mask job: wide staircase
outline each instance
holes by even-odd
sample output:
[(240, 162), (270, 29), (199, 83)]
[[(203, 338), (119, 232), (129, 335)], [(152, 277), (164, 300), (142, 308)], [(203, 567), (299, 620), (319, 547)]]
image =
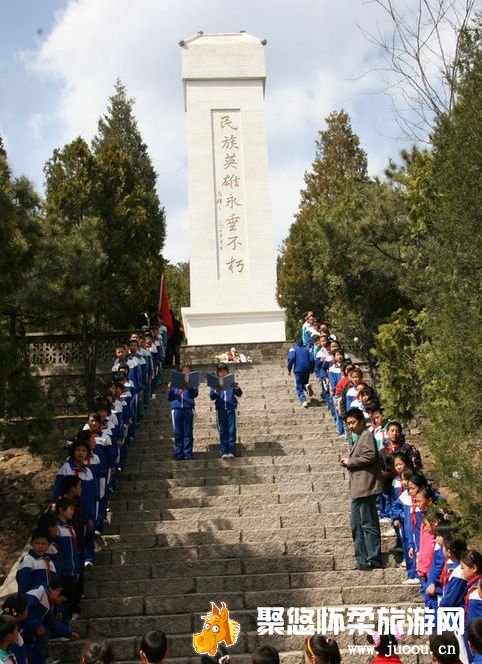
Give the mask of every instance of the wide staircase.
[[(309, 409), (301, 408), (296, 398), (293, 383), (281, 361), (267, 364), (237, 365), (234, 369), (244, 393), (238, 407), (238, 459), (220, 460), (214, 407), (206, 386), (201, 387), (196, 407), (194, 460), (182, 462), (173, 460), (172, 424), (164, 387), (159, 388), (145, 415), (117, 489), (111, 501), (111, 520), (94, 567), (87, 570), (86, 593), (82, 606), (82, 618), (73, 624), (81, 636), (81, 642), (52, 642), (50, 654), (59, 657), (62, 663), (79, 662), (80, 647), (85, 639), (108, 638), (113, 644), (117, 662), (137, 662), (140, 635), (157, 628), (168, 634), (171, 662), (199, 662), (192, 646), (192, 634), (202, 630), (201, 616), (210, 611), (210, 602), (226, 603), (231, 615), (242, 627), (236, 645), (229, 649), (233, 663), (251, 661), (249, 655), (259, 644), (269, 643), (281, 650), (283, 664), (299, 664), (303, 636), (288, 634), (288, 612), (289, 607), (391, 606), (407, 608), (419, 602), (418, 588), (403, 585), (404, 574), (389, 551), (395, 544), (392, 529), (382, 529), (385, 569), (368, 572), (355, 571), (349, 518), (350, 504), (347, 475), (338, 462), (347, 451), (321, 401), (314, 399)], [(261, 636), (257, 633), (257, 607), (284, 607), (285, 633)], [(344, 661), (371, 662), (373, 655), (348, 655), (347, 644), (366, 643), (366, 636), (342, 633), (336, 639), (345, 652)], [(403, 662), (417, 662), (416, 657), (404, 657)]]

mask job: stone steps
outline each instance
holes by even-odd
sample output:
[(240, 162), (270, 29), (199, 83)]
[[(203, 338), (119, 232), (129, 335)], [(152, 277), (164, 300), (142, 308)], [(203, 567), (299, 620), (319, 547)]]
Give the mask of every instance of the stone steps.
[(190, 477), (194, 476), (200, 479), (221, 475), (229, 477), (244, 477), (249, 478), (250, 474), (261, 474), (267, 477), (274, 475), (284, 475), (288, 476), (296, 474), (304, 475), (318, 473), (325, 476), (328, 481), (332, 477), (343, 477), (346, 472), (340, 465), (334, 469), (326, 467), (326, 463), (309, 463), (308, 460), (290, 464), (282, 464), (264, 463), (258, 466), (254, 464), (233, 464), (231, 460), (219, 459), (219, 464), (212, 464), (205, 466), (190, 467), (193, 462), (179, 463), (174, 466), (157, 468), (151, 464), (143, 463), (141, 467), (127, 470), (123, 475), (123, 482), (142, 479), (149, 480)]
[[(174, 498), (152, 498), (148, 501), (143, 499), (117, 500), (113, 504), (115, 509), (111, 517), (110, 524), (114, 525), (121, 519), (126, 521), (139, 520), (138, 512), (145, 512), (143, 516), (148, 520), (161, 518), (161, 510), (170, 509), (189, 509), (198, 510), (202, 507), (214, 507), (219, 501), (218, 496), (187, 495)], [(267, 509), (271, 507), (275, 509), (289, 501), (293, 505), (307, 505), (316, 504), (320, 514), (325, 514), (327, 519), (332, 518), (337, 519), (347, 517), (344, 523), (349, 524), (349, 516), (346, 512), (348, 501), (344, 499), (340, 501), (330, 500), (320, 502), (317, 495), (312, 492), (298, 493), (283, 494), (275, 493), (267, 495), (265, 500), (261, 506)], [(229, 501), (233, 518), (237, 515), (246, 516), (253, 512), (257, 514), (260, 508), (258, 495), (248, 495), (230, 494)]]
[[(280, 660), (281, 664), (300, 664), (300, 654), (302, 651), (303, 639), (299, 638), (299, 647), (294, 651), (286, 651), (280, 653)], [(62, 653), (62, 664), (77, 664), (78, 659), (75, 659), (79, 647), (83, 644), (79, 640), (78, 645), (73, 654), (69, 653), (70, 648), (68, 644), (63, 644)], [(201, 664), (201, 657), (192, 657), (184, 656), (177, 658), (167, 658), (163, 659), (163, 664)], [(428, 657), (420, 659), (418, 655), (402, 655), (404, 664), (417, 664), (422, 661), (428, 663), (430, 661)], [(235, 652), (235, 664), (252, 664), (252, 656)], [(356, 664), (371, 664), (374, 658), (374, 654), (369, 655), (365, 654), (356, 654)], [(120, 659), (116, 648), (114, 648), (114, 652), (117, 657), (116, 661), (121, 661), (125, 664), (139, 664), (139, 659)], [(341, 649), (341, 658), (343, 662), (348, 661), (355, 656), (346, 649)], [(132, 651), (132, 641), (127, 638), (129, 651)], [(121, 657), (125, 649), (122, 648), (120, 653)], [(137, 646), (135, 653), (139, 650)]]
[[(127, 532), (103, 536), (103, 543), (112, 551), (123, 550), (127, 551), (147, 549), (169, 546), (181, 546), (190, 547), (194, 545), (207, 546), (215, 539), (216, 545), (232, 545), (268, 542), (290, 545), (297, 542), (302, 543), (317, 543), (318, 547), (328, 550), (332, 550), (335, 542), (342, 540), (352, 541), (346, 526), (334, 526), (325, 528), (306, 526), (301, 533), (298, 527), (287, 527), (281, 528), (275, 523), (263, 523), (261, 528), (257, 527), (256, 520), (252, 519), (234, 526), (230, 523), (201, 524), (196, 529), (197, 523), (190, 526), (183, 525), (176, 527), (169, 527), (160, 526), (155, 522), (149, 522), (137, 528), (133, 526), (124, 528)], [(382, 543), (387, 550), (396, 544), (395, 534), (382, 534)]]
[[(300, 654), (303, 641), (301, 638), (299, 648), (294, 651), (286, 651), (280, 653), (280, 660), (281, 664), (300, 664)], [(177, 659), (168, 657), (163, 660), (163, 664), (195, 664), (201, 664), (201, 657), (182, 657)], [(404, 664), (417, 664), (422, 661), (429, 663), (429, 658), (421, 659), (416, 655), (403, 655), (403, 660)], [(372, 664), (375, 655), (357, 654), (356, 664)], [(252, 664), (252, 659), (251, 655), (241, 654), (236, 653), (235, 660), (236, 664)], [(347, 661), (354, 655), (346, 649), (341, 649), (341, 656), (342, 662)], [(130, 660), (118, 660), (123, 662), (123, 664), (139, 664), (139, 659)], [(77, 660), (70, 660), (73, 664), (77, 664)], [(67, 664), (71, 664), (67, 660), (63, 660)]]
[[(118, 503), (131, 505), (137, 509), (142, 509), (140, 505), (163, 505), (158, 501), (165, 497), (172, 500), (191, 498), (200, 498), (208, 500), (221, 496), (229, 496), (233, 498), (243, 500), (248, 498), (252, 499), (257, 496), (262, 498), (269, 497), (273, 499), (278, 498), (280, 503), (289, 502), (291, 496), (304, 496), (320, 501), (320, 496), (314, 490), (312, 482), (300, 482), (296, 484), (279, 483), (267, 484), (222, 484), (206, 486), (169, 486), (163, 491), (154, 492), (153, 496), (148, 499), (131, 496), (126, 492), (116, 491), (112, 498), (111, 503), (113, 510)], [(327, 508), (331, 506), (331, 511), (335, 510), (337, 504), (350, 504), (347, 494), (339, 498), (323, 497), (322, 502)]]
[[(116, 661), (128, 663), (138, 652), (140, 641), (139, 635), (157, 627), (161, 621), (170, 635), (169, 642), (170, 650), (177, 657), (165, 659), (167, 663), (192, 662), (198, 664), (200, 660), (192, 650), (192, 634), (202, 627), (202, 611), (182, 614), (160, 615), (148, 615), (140, 617), (132, 617), (126, 616), (86, 621), (79, 621), (77, 626), (83, 640), (76, 643), (59, 643), (54, 646), (55, 654), (61, 657), (62, 664), (77, 664), (78, 646), (88, 639), (102, 638), (107, 632), (114, 635), (112, 642)], [(248, 609), (235, 609), (229, 614), (244, 627), (236, 643), (230, 650), (230, 654), (235, 655), (235, 662), (251, 662), (242, 654), (246, 651), (252, 652), (267, 639), (258, 635), (256, 629), (257, 611)], [(286, 634), (269, 636), (269, 643), (282, 652), (282, 662), (299, 664), (301, 651), (303, 646), (304, 636)], [(337, 641), (343, 654), (348, 658), (348, 645), (366, 644), (366, 635), (350, 634), (346, 631), (337, 635)], [(386, 605), (401, 608), (408, 608), (413, 605), (410, 601)], [(404, 656), (402, 661), (416, 663), (416, 658)], [(359, 653), (355, 662), (372, 661), (373, 656), (365, 661)], [(414, 643), (415, 639), (408, 637), (405, 643)], [(394, 586), (386, 586), (389, 592)]]
[[(292, 447), (290, 456), (272, 454), (267, 446), (265, 456), (237, 456), (235, 467), (231, 460), (225, 460), (217, 457), (200, 456), (192, 459), (186, 464), (173, 460), (171, 456), (167, 456), (167, 452), (154, 452), (151, 447), (151, 452), (139, 451), (135, 446), (129, 450), (129, 465), (125, 472), (137, 472), (142, 468), (149, 470), (153, 464), (162, 463), (162, 467), (173, 470), (185, 470), (191, 473), (200, 469), (207, 468), (223, 469), (267, 466), (293, 465), (293, 456), (296, 456), (296, 463), (307, 463), (311, 465), (324, 463), (325, 465), (338, 458), (344, 450), (325, 446), (323, 449), (305, 454), (304, 447)], [(326, 470), (333, 471), (333, 467), (328, 466)]]
[[(232, 617), (241, 623), (241, 635), (230, 652), (236, 653), (235, 662), (252, 662), (248, 653), (262, 643), (272, 643), (282, 651), (282, 664), (299, 664), (303, 636), (257, 636), (257, 610), (258, 606), (311, 607), (362, 605), (377, 607), (388, 600), (400, 608), (420, 602), (418, 588), (403, 584), (404, 574), (390, 550), (395, 544), (393, 529), (382, 527), (384, 569), (366, 573), (352, 570), (354, 561), (350, 527), (350, 503), (347, 474), (338, 461), (347, 450), (324, 407), (299, 408), (292, 381), (280, 365), (240, 368), (239, 380), (244, 392), (238, 412), (238, 459), (219, 460), (215, 414), (205, 389), (198, 398), (194, 439), (194, 458), (188, 462), (172, 461), (173, 439), (169, 406), (161, 389), (148, 409), (111, 502), (111, 511), (94, 567), (87, 570), (82, 617), (74, 626), (83, 639), (110, 637), (117, 661), (125, 663), (136, 661), (140, 635), (151, 629), (161, 629), (168, 633), (172, 664), (200, 662), (192, 647), (192, 633), (202, 628), (201, 616), (209, 610), (211, 601), (226, 602)], [(52, 643), (51, 654), (59, 656), (63, 664), (78, 663), (81, 643)], [(338, 639), (341, 648), (358, 641), (344, 632)], [(365, 655), (358, 654), (355, 661), (365, 661)], [(275, 392), (276, 400), (265, 397)]]
[[(247, 528), (251, 527), (276, 529), (298, 527), (300, 518), (290, 512), (278, 512), (277, 508), (283, 506), (278, 504), (267, 504), (265, 514), (260, 515), (254, 503), (251, 508), (239, 507), (240, 512), (222, 518), (216, 517), (212, 518), (200, 516), (198, 507), (188, 507), (182, 508), (191, 510), (193, 516), (188, 518), (188, 522), (176, 520), (163, 520), (161, 516), (162, 510), (143, 511), (144, 520), (139, 522), (139, 514), (135, 512), (123, 512), (122, 517), (112, 521), (106, 531), (108, 535), (136, 533), (172, 532), (185, 530), (218, 528), (224, 530)], [(302, 503), (306, 508), (305, 514), (310, 514), (310, 527), (316, 527), (326, 534), (333, 532), (332, 528), (345, 528), (349, 523), (349, 515), (342, 511), (338, 512), (320, 513), (318, 503)], [(326, 525), (331, 520), (336, 520), (336, 526)]]
[[(164, 577), (158, 574), (154, 577), (136, 578), (127, 580), (123, 571), (121, 587), (118, 580), (104, 581), (100, 584), (87, 590), (85, 597), (99, 599), (120, 597), (127, 593), (127, 596), (172, 595), (183, 593), (210, 592), (217, 593), (221, 592), (254, 591), (281, 589), (326, 588), (340, 588), (340, 573), (331, 570), (315, 572), (280, 572), (252, 574), (233, 574), (213, 576), (170, 576)], [(375, 570), (369, 580), (371, 587), (378, 586), (386, 587), (387, 583), (392, 582), (391, 589), (402, 588), (401, 595), (408, 587), (399, 585), (406, 579), (403, 570)], [(348, 570), (343, 573), (343, 582), (350, 585), (350, 589), (360, 585), (363, 579), (359, 572)]]
[[(411, 601), (413, 597), (413, 588), (405, 585), (387, 585), (371, 586), (365, 584), (344, 589), (340, 586), (295, 588), (285, 589), (281, 588), (265, 590), (243, 591), (237, 589), (229, 591), (221, 590), (217, 595), (214, 591), (156, 595), (117, 596), (99, 599), (89, 599), (83, 612), (85, 619), (102, 615), (116, 617), (169, 614), (206, 611), (206, 607), (210, 608), (210, 601), (225, 601), (230, 610), (247, 608), (256, 611), (258, 606), (269, 606), (298, 607), (309, 606), (320, 607), (324, 606), (373, 605), (383, 604), (389, 592), (391, 601), (398, 603)], [(124, 626), (122, 634), (127, 635), (127, 626)]]
[[(144, 512), (143, 517), (150, 521), (152, 515), (160, 519), (161, 510), (170, 509), (198, 509), (202, 507), (212, 507), (219, 503), (219, 495), (203, 495), (199, 493), (180, 495), (176, 490), (175, 497), (155, 497), (148, 500), (133, 498), (129, 500), (117, 499), (111, 503), (114, 509), (110, 523), (114, 526), (119, 519), (128, 521), (139, 520), (139, 512)], [(344, 498), (340, 500), (328, 500), (320, 502), (317, 495), (311, 490), (304, 493), (274, 493), (264, 496), (263, 506), (276, 508), (287, 503), (294, 505), (317, 504), (319, 513), (326, 514), (326, 518), (346, 518), (345, 523), (349, 524), (349, 514), (345, 511), (349, 501)], [(259, 495), (229, 494), (229, 503), (235, 516), (238, 509), (240, 515), (248, 515), (252, 512), (257, 513), (259, 508)], [(223, 485), (223, 488), (231, 488), (232, 485)], [(172, 494), (172, 489), (165, 494)], [(189, 492), (189, 488), (181, 487)], [(213, 487), (202, 487), (208, 489)]]
[(263, 481), (263, 476), (246, 478), (250, 481), (246, 484), (240, 484), (240, 478), (224, 476), (197, 479), (193, 477), (189, 477), (177, 479), (168, 479), (152, 481), (133, 481), (126, 490), (122, 484), (117, 495), (121, 500), (138, 495), (146, 496), (153, 495), (159, 495), (160, 492), (175, 488), (198, 488), (211, 487), (217, 489), (226, 486), (232, 486), (235, 494), (261, 493), (268, 492), (296, 492), (304, 489), (308, 491), (313, 490), (317, 492), (320, 499), (331, 496), (345, 496), (349, 483), (340, 476), (343, 484), (328, 484), (323, 476), (316, 477), (313, 473), (308, 480), (304, 475), (304, 479), (297, 482), (291, 479), (287, 481), (284, 476), (273, 476), (270, 482)]
[[(246, 446), (257, 444), (275, 443), (283, 443), (282, 449), (284, 449), (291, 443), (305, 442), (315, 447), (320, 446), (320, 436), (311, 429), (305, 433), (299, 431), (283, 433), (276, 433), (270, 431), (255, 433), (239, 432), (238, 441)], [(195, 453), (207, 446), (213, 449), (217, 441), (217, 433), (216, 429), (217, 425), (214, 423), (209, 429), (209, 433), (195, 432), (195, 442), (194, 451)], [(148, 441), (142, 440), (138, 441), (140, 447), (145, 446), (145, 442), (157, 442), (160, 447), (171, 446), (173, 438), (172, 434), (167, 434), (162, 438), (158, 432), (152, 432), (149, 436)], [(254, 427), (248, 431), (253, 431)], [(287, 450), (289, 453), (289, 445)]]
[[(108, 549), (98, 553), (98, 564), (109, 564), (121, 566), (128, 564), (136, 564), (150, 562), (160, 563), (166, 561), (209, 561), (220, 558), (235, 558), (240, 557), (248, 559), (278, 558), (285, 556), (311, 556), (328, 555), (335, 559), (336, 569), (350, 569), (354, 562), (349, 538), (334, 540), (326, 540), (310, 537), (306, 539), (284, 537), (276, 538), (269, 533), (267, 538), (260, 541), (254, 536), (249, 539), (254, 541), (239, 541), (237, 531), (211, 531), (208, 544), (186, 543), (181, 536), (143, 536), (140, 543), (140, 535), (127, 537), (122, 541), (110, 540)], [(393, 567), (396, 563), (396, 558), (388, 551), (395, 543), (391, 536), (381, 540), (385, 554), (385, 564)], [(202, 542), (206, 537), (200, 536)]]

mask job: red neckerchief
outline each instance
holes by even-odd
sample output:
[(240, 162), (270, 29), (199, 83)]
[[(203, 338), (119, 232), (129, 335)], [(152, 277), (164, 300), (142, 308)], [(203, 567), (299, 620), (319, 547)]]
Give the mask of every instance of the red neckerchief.
[(416, 503), (415, 498), (411, 497), (412, 506), (411, 507), (411, 531), (414, 532), (417, 518), (416, 517)]
[(72, 538), (74, 546), (76, 547), (77, 545), (77, 540), (75, 532), (72, 526), (66, 523), (67, 528), (68, 528)]
[(48, 586), (50, 586), (51, 576), (50, 559), (47, 557), (43, 557), (44, 562), (46, 567), (48, 583)]
[(440, 578), (441, 585), (445, 590), (445, 588), (449, 581), (453, 571), (456, 568), (448, 569), (448, 568), (447, 562), (448, 563), (447, 559), (446, 559), (443, 566)]
[(82, 463), (80, 466), (74, 466), (73, 469), (74, 472), (77, 478), (78, 477), (82, 474), (84, 468)]
[(468, 605), (469, 595), (473, 589), (473, 588), (477, 586), (480, 580), (480, 574), (479, 574), (469, 581), (467, 581), (467, 592), (466, 592), (464, 601), (465, 607), (465, 613), (467, 616), (468, 612)]
[(399, 443), (395, 448), (392, 444), (388, 438), (388, 442), (383, 441), (386, 448), (389, 452), (391, 454), (393, 454), (399, 451), (400, 447)]
[(178, 391), (179, 396), (182, 397), (183, 393), (183, 388), (179, 388)]

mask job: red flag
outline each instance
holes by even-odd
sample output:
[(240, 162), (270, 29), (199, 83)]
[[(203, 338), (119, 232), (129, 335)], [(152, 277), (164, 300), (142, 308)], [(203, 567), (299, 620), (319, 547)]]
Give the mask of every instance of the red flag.
[(171, 338), (173, 331), (173, 323), (172, 316), (170, 310), (165, 281), (164, 276), (161, 276), (161, 282), (159, 304), (159, 313), (162, 317), (163, 323), (167, 329), (168, 338)]

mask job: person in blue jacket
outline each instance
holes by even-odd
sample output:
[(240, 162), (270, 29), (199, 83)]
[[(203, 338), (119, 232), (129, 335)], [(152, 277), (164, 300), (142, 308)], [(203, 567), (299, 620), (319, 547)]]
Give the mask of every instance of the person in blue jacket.
[(482, 664), (482, 617), (476, 617), (469, 623), (467, 631), (467, 639), (470, 647), (474, 656), (473, 664)]
[[(80, 478), (81, 482), (81, 489), (80, 500), (82, 507), (82, 518), (85, 535), (88, 540), (93, 536), (95, 525), (96, 516), (97, 488), (93, 474), (86, 464), (87, 459), (90, 451), (88, 443), (83, 440), (77, 440), (71, 445), (69, 458), (58, 470), (55, 479), (52, 500), (53, 504), (62, 494), (62, 481), (63, 477), (72, 475)], [(93, 548), (86, 551), (85, 564), (87, 566), (93, 564), (94, 554)]]
[(308, 407), (308, 402), (305, 395), (305, 389), (311, 397), (312, 391), (309, 384), (310, 374), (314, 369), (314, 361), (313, 356), (303, 344), (303, 340), (301, 338), (298, 343), (289, 349), (288, 356), (288, 360), (287, 367), (289, 375), (294, 371), (297, 395), (302, 407)]
[[(210, 393), (210, 397), (215, 403), (220, 441), (220, 452), (221, 458), (226, 459), (234, 458), (236, 453), (236, 420), (237, 398), (242, 396), (242, 391), (238, 384), (234, 383), (232, 388), (224, 389), (218, 386), (216, 389), (211, 388)], [(221, 362), (217, 367), (217, 377), (226, 377), (229, 373), (228, 366)]]
[(41, 586), (48, 588), (53, 579), (57, 573), (55, 566), (46, 554), (49, 544), (48, 533), (42, 530), (37, 529), (32, 532), (31, 539), (31, 547), (27, 554), (23, 556), (18, 566), (16, 577), (18, 591), (23, 594), (36, 587)]
[(25, 642), (27, 654), (27, 660), (29, 664), (46, 664), (48, 653), (48, 644), (50, 636), (68, 638), (74, 640), (78, 640), (78, 634), (70, 630), (70, 626), (56, 619), (56, 614), (59, 605), (63, 604), (66, 599), (59, 581), (53, 583), (47, 588), (40, 586), (28, 591), (25, 595), (28, 605), (28, 612), (26, 618), (20, 624), (23, 630), (23, 637)]
[(446, 561), (445, 567), (441, 574), (441, 578), (443, 593), (438, 607), (458, 607), (465, 608), (464, 602), (467, 589), (467, 583), (460, 563), (460, 559), (467, 549), (466, 542), (463, 537), (454, 534), (451, 536), (444, 537), (443, 550)]
[(442, 545), (436, 541), (434, 548), (433, 557), (429, 570), (425, 589), (424, 592), (425, 607), (433, 609), (436, 613), (443, 590), (440, 579), (445, 563), (445, 556)]
[(468, 549), (462, 556), (460, 562), (464, 576), (467, 582), (467, 589), (464, 600), (465, 610), (465, 633), (464, 637), (469, 663), (472, 663), (474, 657), (467, 640), (467, 628), (470, 622), (475, 618), (482, 617), (482, 597), (480, 585), (480, 581), (482, 570), (482, 555), (479, 551), (472, 549)]
[(83, 430), (77, 434), (74, 441), (82, 440), (87, 442), (89, 449), (89, 454), (85, 460), (85, 464), (92, 473), (96, 489), (96, 524), (95, 528), (100, 534), (103, 530), (104, 522), (108, 505), (109, 491), (109, 476), (113, 465), (115, 465), (117, 445), (114, 447), (112, 439), (107, 430), (102, 430), (102, 418), (100, 412), (92, 412), (88, 417), (88, 421)]
[(60, 573), (62, 580), (66, 579), (68, 583), (72, 585), (77, 581), (80, 570), (80, 558), (77, 543), (77, 537), (72, 522), (75, 510), (75, 504), (73, 499), (65, 497), (57, 499), (55, 506), (55, 513), (58, 520), (58, 527), (57, 544), (59, 548), (61, 556)]
[[(175, 442), (175, 451), (174, 458), (177, 460), (191, 460), (193, 453), (193, 427), (195, 411), (195, 399), (198, 395), (198, 387), (192, 387), (188, 382), (184, 388), (173, 387), (171, 383), (168, 383), (168, 388), (167, 397), (171, 404), (171, 408)], [(191, 370), (190, 366), (185, 365), (181, 367), (182, 373), (189, 374)]]
[(55, 567), (56, 573), (52, 575), (51, 580), (55, 580), (60, 578), (61, 558), (60, 551), (57, 545), (56, 540), (58, 533), (57, 519), (55, 515), (52, 511), (48, 511), (40, 515), (37, 525), (37, 528), (46, 533), (49, 540), (49, 545), (45, 554), (51, 561)]

